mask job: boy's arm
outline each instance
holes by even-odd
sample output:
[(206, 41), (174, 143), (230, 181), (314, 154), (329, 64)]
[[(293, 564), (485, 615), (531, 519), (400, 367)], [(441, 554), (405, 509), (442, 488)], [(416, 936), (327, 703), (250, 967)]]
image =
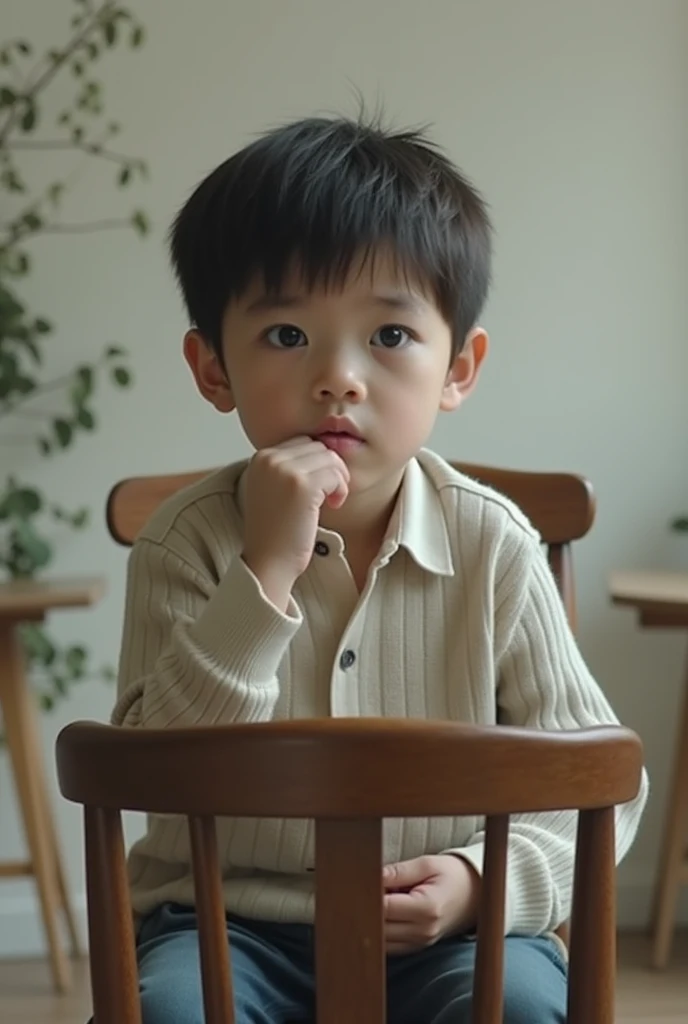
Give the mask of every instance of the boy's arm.
[(160, 543), (145, 539), (136, 542), (129, 559), (125, 615), (118, 682), (118, 699), (112, 715), (114, 725), (164, 727), (269, 720), (278, 697), (277, 668), (302, 619), (292, 599), (283, 614), (267, 598), (255, 577), (238, 554), (218, 584), (201, 567), (193, 566)]
[[(587, 668), (571, 632), (560, 596), (547, 562), (536, 540), (529, 540), (512, 561), (500, 584), (495, 602), (497, 621), (505, 624), (502, 652), (498, 652), (498, 706), (500, 723), (549, 730), (564, 730), (619, 723), (610, 705)], [(536, 934), (555, 928), (570, 916), (577, 820), (575, 811), (513, 816), (511, 826), (508, 863), (506, 931)], [(635, 836), (648, 793), (648, 779), (644, 771), (640, 792), (634, 801), (616, 808), (616, 845), (617, 863), (625, 856)], [(481, 872), (485, 832), (480, 831), (460, 853)]]

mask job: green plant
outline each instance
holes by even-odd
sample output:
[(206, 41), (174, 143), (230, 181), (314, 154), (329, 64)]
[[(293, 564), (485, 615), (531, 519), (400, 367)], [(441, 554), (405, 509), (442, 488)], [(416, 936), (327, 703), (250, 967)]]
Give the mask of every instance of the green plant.
[[(42, 235), (84, 233), (125, 227), (145, 236), (149, 226), (145, 212), (137, 209), (125, 216), (81, 223), (67, 223), (60, 214), (65, 195), (75, 188), (83, 165), (96, 161), (114, 171), (114, 186), (126, 188), (148, 175), (145, 163), (111, 149), (111, 141), (121, 128), (106, 119), (102, 84), (95, 76), (95, 64), (122, 44), (137, 48), (144, 42), (144, 28), (129, 8), (116, 0), (71, 0), (73, 12), (66, 41), (36, 57), (30, 40), (12, 39), (0, 44), (0, 191), (4, 196), (0, 225), (0, 430), (0, 443), (29, 442), (45, 457), (54, 457), (71, 446), (79, 436), (98, 427), (94, 405), (98, 384), (104, 378), (116, 387), (127, 388), (133, 380), (125, 349), (111, 343), (105, 346), (99, 359), (84, 362), (57, 379), (45, 379), (44, 354), (54, 327), (49, 319), (30, 310), (21, 294), (21, 283), (32, 270), (32, 243)], [(0, 482), (0, 573), (7, 578), (33, 577), (50, 564), (53, 557), (52, 524), (76, 530), (86, 526), (88, 509), (65, 510), (37, 487), (10, 475)], [(75, 681), (95, 673), (111, 679), (111, 669), (94, 670), (88, 650), (81, 644), (61, 645), (41, 626), (31, 624), (22, 628), (25, 652), (42, 707), (50, 709)], [(66, 175), (37, 187), (29, 183), (29, 172), (45, 152), (60, 150), (75, 158)], [(54, 83), (59, 80), (70, 97), (55, 115), (49, 113)], [(10, 436), (5, 433), (7, 423), (20, 424)]]
[(672, 530), (678, 532), (684, 532), (688, 533), (688, 515), (680, 516), (673, 519), (670, 525)]

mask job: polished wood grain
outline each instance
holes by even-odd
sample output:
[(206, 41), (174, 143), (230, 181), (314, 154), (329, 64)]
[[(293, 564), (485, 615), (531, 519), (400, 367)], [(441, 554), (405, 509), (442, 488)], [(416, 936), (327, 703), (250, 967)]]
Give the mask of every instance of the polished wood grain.
[(195, 900), (199, 929), (199, 945), (203, 998), (206, 1024), (235, 1024), (231, 971), (226, 941), (226, 922), (221, 881), (221, 870), (218, 853), (215, 821), (214, 817), (205, 815), (191, 815), (188, 820), (194, 878)]
[[(653, 931), (652, 964), (662, 970), (668, 962), (674, 932), (676, 908), (680, 889), (688, 884), (688, 659), (687, 655), (684, 686), (678, 719), (671, 782), (668, 791), (664, 830), (655, 890), (652, 927)], [(613, 603), (634, 609), (642, 628), (682, 628), (688, 630), (688, 572), (640, 571), (617, 572), (610, 574), (609, 591)]]
[(109, 995), (98, 1006), (98, 1024), (141, 1024), (137, 968), (134, 949), (134, 928), (130, 904), (121, 818), (116, 810), (89, 806), (84, 809), (87, 896), (91, 971), (93, 990)]
[(0, 583), (0, 617), (6, 621), (26, 621), (43, 618), (47, 612), (55, 610), (90, 606), (96, 603), (105, 593), (105, 583), (101, 578), (65, 579), (28, 580), (13, 580)]
[[(510, 814), (581, 808), (571, 950), (571, 979), (582, 991), (572, 996), (572, 1024), (611, 1024), (614, 976), (614, 873), (613, 806), (635, 798), (639, 788), (643, 761), (640, 739), (628, 729), (608, 726), (568, 732), (410, 720), (320, 719), (152, 731), (75, 722), (61, 731), (57, 741), (58, 779), (63, 796), (108, 821), (122, 809), (188, 816), (194, 836), (196, 819), (214, 816), (316, 818), (317, 976), (319, 983), (318, 1024), (354, 1020), (369, 1024), (384, 1024), (382, 944), (381, 820), (394, 817), (486, 815), (490, 824), (478, 921), (478, 1024), (499, 1024), (501, 1008), (495, 994), (502, 989), (503, 902), (508, 818)], [(138, 1024), (139, 1016), (127, 1015), (134, 983), (131, 976), (132, 933), (120, 925), (125, 912), (124, 884), (104, 886), (105, 868), (122, 878), (121, 833), (91, 828), (86, 830), (91, 934), (107, 930), (117, 937), (92, 945), (94, 1005), (99, 1022), (113, 1024), (111, 985), (123, 963), (126, 1004), (117, 1015), (118, 1024)], [(208, 949), (206, 979), (225, 987), (209, 997), (211, 1024), (226, 1018), (226, 976), (220, 959), (226, 948), (220, 924), (221, 894), (217, 856), (207, 859), (211, 832), (192, 844), (194, 875), (204, 911), (199, 917), (201, 949)], [(107, 954), (113, 962), (106, 969), (99, 961)], [(227, 785), (227, 779), (241, 779), (241, 785)], [(216, 880), (201, 878), (210, 869)]]
[[(321, 819), (316, 822), (316, 983), (318, 1024), (338, 1024), (349, 1019), (359, 1024), (378, 1024), (386, 1019), (385, 962), (383, 926), (382, 829), (380, 820), (339, 820)], [(355, 1018), (344, 1010), (352, 1005), (352, 986), (366, 995), (357, 1002)], [(351, 869), (355, 864), (356, 878), (355, 885), (345, 883)]]
[(26, 676), (20, 629), (22, 623), (41, 620), (53, 610), (88, 606), (96, 602), (104, 591), (103, 581), (95, 578), (51, 580), (16, 580), (0, 583), (0, 709), (30, 859), (0, 863), (0, 878), (35, 877), (56, 989), (63, 992), (69, 988), (71, 981), (70, 963), (62, 944), (60, 932), (60, 917), (64, 916), (72, 954), (80, 955), (80, 943), (47, 791), (38, 728), (35, 700)]

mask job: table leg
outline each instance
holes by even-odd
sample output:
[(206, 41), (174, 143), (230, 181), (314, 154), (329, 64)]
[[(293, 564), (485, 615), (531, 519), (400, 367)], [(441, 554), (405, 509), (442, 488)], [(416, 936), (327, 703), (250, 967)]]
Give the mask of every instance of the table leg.
[(2, 708), (5, 734), (10, 756), (34, 874), (36, 879), (55, 985), (59, 992), (69, 991), (71, 984), (71, 971), (69, 962), (62, 946), (58, 921), (61, 904), (55, 848), (46, 816), (47, 800), (37, 739), (34, 703), (25, 678), (23, 656), (16, 628), (5, 622), (0, 629), (0, 704)]
[(654, 967), (661, 970), (665, 967), (668, 959), (675, 926), (676, 905), (686, 860), (686, 843), (688, 839), (688, 662), (683, 696), (683, 707), (677, 734), (671, 787), (667, 807), (664, 840), (656, 888), (653, 918), (653, 938), (652, 961)]

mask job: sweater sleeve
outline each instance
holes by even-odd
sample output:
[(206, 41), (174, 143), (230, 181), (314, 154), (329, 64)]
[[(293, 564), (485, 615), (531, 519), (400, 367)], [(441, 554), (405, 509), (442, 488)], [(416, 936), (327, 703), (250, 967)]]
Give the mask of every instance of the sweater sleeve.
[[(496, 615), (505, 625), (502, 651), (497, 650), (498, 690), (497, 704), (500, 724), (551, 730), (565, 730), (619, 723), (608, 701), (587, 668), (570, 629), (566, 613), (548, 563), (537, 542), (528, 540), (525, 552), (513, 562), (496, 597)], [(539, 934), (556, 928), (570, 916), (577, 826), (577, 812), (567, 811), (513, 816), (511, 820), (507, 875), (506, 933)], [(639, 793), (633, 801), (616, 808), (616, 859), (618, 864), (631, 847), (648, 796), (648, 779), (644, 770)], [(465, 848), (455, 851), (481, 871), (484, 851), (484, 831), (476, 833)]]
[(125, 613), (118, 683), (118, 698), (110, 720), (117, 725), (151, 727), (206, 725), (269, 720), (279, 696), (277, 676), (278, 665), (301, 623), (301, 613), (293, 601), (284, 615), (268, 600), (259, 583), (240, 557), (236, 556), (219, 582), (158, 542), (143, 539), (136, 542), (129, 559)]

